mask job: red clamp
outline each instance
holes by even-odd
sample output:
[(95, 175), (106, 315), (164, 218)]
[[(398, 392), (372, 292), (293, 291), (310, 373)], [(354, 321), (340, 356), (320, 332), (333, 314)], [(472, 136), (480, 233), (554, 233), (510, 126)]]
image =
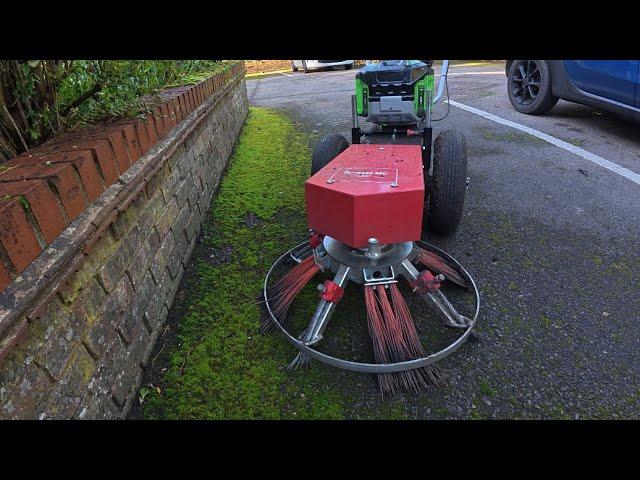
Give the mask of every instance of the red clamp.
[(414, 291), (421, 293), (433, 292), (437, 291), (440, 287), (442, 279), (444, 280), (441, 275), (435, 276), (428, 270), (425, 270), (421, 272), (416, 280), (409, 282)]
[(336, 303), (340, 301), (344, 293), (344, 289), (334, 282), (330, 280), (325, 280), (323, 287), (323, 289), (320, 293), (320, 297), (324, 300), (329, 302)]
[(319, 245), (321, 244), (323, 239), (322, 235), (317, 233), (314, 233), (310, 235), (309, 241), (309, 245), (310, 245), (312, 249), (314, 249)]

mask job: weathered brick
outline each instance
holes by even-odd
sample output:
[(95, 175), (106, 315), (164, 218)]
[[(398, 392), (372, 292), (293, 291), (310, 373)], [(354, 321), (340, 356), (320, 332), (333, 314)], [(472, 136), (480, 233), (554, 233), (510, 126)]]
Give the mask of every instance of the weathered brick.
[(10, 165), (23, 165), (28, 166), (56, 164), (71, 164), (77, 172), (89, 202), (91, 202), (98, 198), (105, 188), (102, 178), (98, 172), (98, 169), (91, 152), (87, 150), (76, 152), (62, 152), (53, 154), (22, 156), (14, 159), (9, 162)]
[(26, 180), (21, 182), (13, 182), (0, 184), (0, 198), (7, 196), (23, 196), (26, 200), (31, 211), (42, 233), (44, 239), (46, 243), (51, 243), (60, 233), (65, 228), (66, 223), (60, 207), (54, 195), (47, 184), (44, 180)]
[(195, 236), (188, 244), (186, 251), (182, 259), (182, 265), (185, 270), (186, 270), (189, 263), (189, 260), (192, 254), (196, 244), (197, 240)]
[(163, 273), (168, 262), (173, 254), (175, 246), (175, 239), (173, 233), (169, 230), (163, 239), (161, 244), (151, 264), (150, 268), (156, 284), (161, 284)]
[(141, 236), (145, 236), (149, 235), (163, 210), (165, 205), (164, 198), (161, 191), (157, 191), (147, 200), (146, 204), (137, 219), (137, 225), (140, 232)]
[(49, 304), (45, 314), (38, 322), (46, 326), (47, 330), (44, 346), (37, 353), (35, 357), (36, 362), (54, 378), (59, 381), (62, 372), (74, 350), (79, 346), (82, 333), (86, 324), (84, 319), (76, 316), (55, 297)]
[(24, 375), (16, 387), (12, 390), (11, 394), (0, 410), (0, 419), (25, 420), (35, 420), (45, 409), (47, 395), (51, 388), (51, 383), (47, 375), (36, 365), (32, 363), (24, 369)]
[(139, 142), (141, 154), (143, 155), (147, 153), (151, 147), (150, 142), (146, 121), (141, 119), (135, 119), (134, 125)]
[(126, 369), (127, 351), (124, 345), (116, 335), (114, 338), (110, 339), (104, 350), (104, 354), (101, 357), (97, 368), (87, 386), (87, 392), (83, 397), (74, 415), (75, 418), (84, 419), (119, 418), (121, 414), (120, 408), (114, 403), (113, 392), (112, 388), (114, 381), (118, 376), (122, 377)]
[(197, 235), (200, 229), (201, 221), (199, 210), (196, 206), (191, 213), (186, 225), (184, 232), (188, 241), (191, 242)]
[(171, 284), (170, 288), (167, 294), (165, 301), (165, 306), (170, 307), (173, 301), (178, 289), (180, 284), (180, 280), (184, 272), (184, 268), (180, 262), (177, 273)]
[(53, 184), (59, 196), (66, 213), (69, 219), (73, 220), (83, 211), (87, 204), (83, 194), (83, 190), (72, 166), (65, 163), (53, 165), (19, 166), (10, 168), (0, 174), (0, 183), (20, 181), (31, 179), (43, 179)]
[(115, 239), (111, 231), (106, 230), (100, 239), (98, 239), (80, 267), (70, 278), (65, 286), (61, 289), (60, 294), (65, 304), (70, 305), (75, 301), (79, 291), (83, 290), (91, 280), (98, 270), (102, 268), (109, 258), (112, 257), (120, 244)]
[(154, 332), (159, 329), (161, 322), (160, 316), (162, 307), (164, 304), (166, 292), (156, 286), (150, 271), (147, 272), (142, 282), (144, 290), (150, 292), (149, 300), (145, 314), (145, 320)]
[(177, 188), (181, 180), (181, 175), (179, 169), (174, 167), (169, 174), (166, 180), (160, 188), (163, 194), (166, 203), (168, 204), (173, 196), (174, 196)]
[(175, 195), (177, 204), (180, 209), (185, 206), (189, 206), (188, 202), (188, 198), (194, 185), (193, 177), (189, 174), (177, 187), (175, 191)]
[(175, 125), (175, 123), (171, 117), (168, 104), (164, 102), (160, 104), (160, 108), (162, 113), (162, 117), (164, 124), (165, 129), (167, 133), (171, 131)]
[[(98, 170), (107, 187), (116, 181), (119, 175), (118, 167), (113, 149), (110, 142), (106, 139), (102, 138), (95, 138), (91, 139), (81, 138), (76, 139), (70, 139), (59, 143), (45, 144), (40, 147), (36, 153), (50, 154), (69, 153), (83, 154), (87, 152), (92, 155), (94, 162), (96, 162)], [(34, 155), (35, 148), (22, 155), (27, 156)]]
[(146, 202), (146, 196), (143, 190), (128, 206), (125, 210), (118, 213), (117, 217), (112, 226), (116, 239), (119, 239), (125, 236), (137, 221), (140, 214), (144, 209)]
[(126, 272), (130, 279), (136, 292), (140, 294), (141, 281), (147, 272), (150, 262), (159, 245), (159, 239), (156, 231), (154, 230), (150, 236), (145, 240), (141, 241), (140, 246), (135, 256), (127, 268)]
[(175, 218), (178, 212), (178, 208), (176, 200), (174, 197), (171, 197), (157, 221), (155, 226), (160, 238), (164, 239), (168, 231), (169, 231), (175, 220)]
[(135, 255), (140, 243), (139, 233), (137, 227), (133, 226), (129, 231), (126, 236), (121, 239), (117, 249), (102, 268), (99, 273), (99, 279), (102, 285), (107, 292), (111, 292), (122, 277), (127, 266)]
[(127, 122), (120, 124), (127, 143), (130, 161), (130, 165), (132, 165), (142, 156), (142, 152), (139, 139), (134, 125), (135, 124)]
[(168, 132), (166, 125), (165, 126), (164, 114), (162, 110), (161, 105), (158, 105), (153, 109), (152, 114), (158, 135), (159, 140), (163, 138)]
[(70, 365), (64, 375), (54, 386), (51, 392), (45, 415), (40, 418), (63, 419), (71, 419), (75, 414), (82, 399), (82, 395), (86, 392), (86, 387), (96, 369), (95, 362), (84, 347), (81, 344), (72, 354), (69, 361)]
[(113, 290), (109, 294), (105, 302), (103, 311), (101, 313), (101, 321), (112, 325), (118, 333), (125, 344), (130, 343), (131, 321), (126, 313), (130, 312), (131, 305), (134, 299), (134, 290), (127, 276), (124, 274)]
[(145, 189), (148, 197), (152, 196), (155, 192), (160, 190), (160, 186), (165, 183), (166, 180), (171, 172), (171, 168), (167, 161), (155, 172), (155, 174), (149, 177), (146, 182)]
[(123, 407), (127, 399), (130, 395), (134, 394), (135, 384), (140, 378), (140, 368), (148, 340), (148, 335), (141, 321), (131, 333), (131, 342), (124, 353), (120, 362), (122, 366), (120, 369), (111, 372), (110, 392), (118, 406)]
[(41, 248), (31, 227), (29, 224), (22, 205), (18, 200), (13, 198), (9, 200), (4, 200), (0, 199), (0, 243), (3, 247), (17, 272), (23, 271), (41, 252)]
[(0, 260), (0, 292), (11, 282), (11, 278), (7, 269), (4, 264)]
[(155, 120), (152, 114), (147, 114), (145, 117), (145, 122), (147, 129), (147, 134), (149, 141), (150, 148), (153, 148), (159, 139), (159, 135), (156, 126)]

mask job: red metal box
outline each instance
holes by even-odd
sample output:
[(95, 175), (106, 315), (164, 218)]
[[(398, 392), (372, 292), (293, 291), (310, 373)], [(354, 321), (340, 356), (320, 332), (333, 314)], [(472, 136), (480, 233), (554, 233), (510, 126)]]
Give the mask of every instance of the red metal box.
[(420, 145), (375, 145), (361, 144), (350, 146), (327, 165), (305, 182), (305, 194), (309, 227), (320, 233), (330, 236), (350, 246), (358, 248), (367, 246), (369, 238), (374, 237), (382, 244), (419, 240), (421, 232), (424, 197), (424, 180)]

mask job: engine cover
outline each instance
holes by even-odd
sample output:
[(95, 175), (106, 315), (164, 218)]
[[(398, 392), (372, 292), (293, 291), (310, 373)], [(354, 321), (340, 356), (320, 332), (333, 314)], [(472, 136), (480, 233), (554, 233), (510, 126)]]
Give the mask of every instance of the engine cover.
[(309, 228), (334, 238), (354, 248), (367, 247), (369, 238), (374, 237), (382, 244), (407, 242), (421, 239), (421, 233), (424, 199), (424, 184), (421, 145), (381, 145), (357, 144), (350, 146), (327, 165), (305, 182), (305, 193)]

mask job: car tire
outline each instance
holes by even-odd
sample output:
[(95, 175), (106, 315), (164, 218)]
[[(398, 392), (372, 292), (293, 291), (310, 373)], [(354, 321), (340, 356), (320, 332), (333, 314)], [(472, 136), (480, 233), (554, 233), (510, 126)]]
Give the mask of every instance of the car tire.
[(347, 64), (349, 65), (345, 65), (344, 68), (346, 70), (351, 70), (353, 66), (353, 64)]
[(344, 136), (337, 134), (329, 134), (322, 137), (314, 149), (312, 156), (311, 169), (311, 174), (312, 176), (328, 164), (350, 145)]
[(557, 103), (558, 97), (554, 96), (552, 92), (551, 71), (549, 64), (546, 60), (513, 60), (509, 68), (507, 86), (509, 99), (515, 110), (521, 113), (532, 115), (539, 115), (547, 112)]
[(293, 59), (291, 63), (291, 68), (292, 72), (297, 72), (298, 70), (298, 69), (295, 65), (293, 61)]
[(467, 150), (465, 136), (458, 130), (444, 130), (435, 138), (433, 149), (433, 170), (427, 192), (428, 196), (424, 209), (423, 228), (427, 225), (434, 232), (441, 235), (451, 235), (456, 231), (462, 218), (467, 184)]

